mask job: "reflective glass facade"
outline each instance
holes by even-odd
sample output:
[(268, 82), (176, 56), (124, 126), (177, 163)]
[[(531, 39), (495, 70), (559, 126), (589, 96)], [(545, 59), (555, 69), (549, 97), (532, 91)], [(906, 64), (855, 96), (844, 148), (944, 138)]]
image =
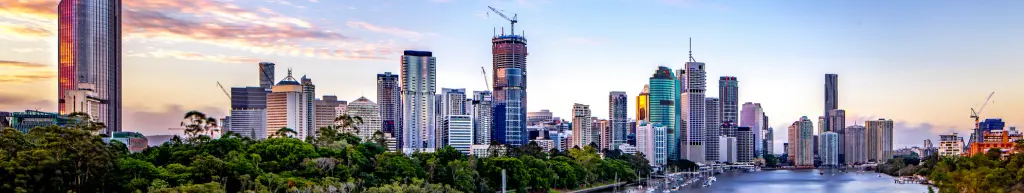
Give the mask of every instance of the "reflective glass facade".
[(671, 69), (663, 66), (658, 68), (649, 80), (649, 102), (648, 107), (650, 108), (649, 115), (650, 122), (654, 124), (659, 124), (667, 127), (666, 131), (667, 135), (667, 148), (668, 160), (679, 160), (679, 144), (680, 134), (676, 118), (677, 107), (676, 104), (679, 97), (679, 86)]
[(97, 86), (95, 91), (100, 101), (99, 112), (92, 116), (96, 117), (107, 126), (106, 133), (121, 131), (121, 13), (121, 0), (61, 0), (58, 5), (58, 108), (60, 114), (70, 114), (66, 108), (64, 96), (66, 91), (77, 89), (78, 83), (87, 83)]

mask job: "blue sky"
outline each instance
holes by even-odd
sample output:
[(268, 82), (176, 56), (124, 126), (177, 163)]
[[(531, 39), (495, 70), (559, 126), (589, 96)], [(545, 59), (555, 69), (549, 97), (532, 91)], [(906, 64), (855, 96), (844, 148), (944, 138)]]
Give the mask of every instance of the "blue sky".
[[(384, 0), (362, 1), (336, 0), (199, 0), (193, 1), (157, 0), (143, 2), (125, 1), (124, 77), (126, 129), (155, 134), (172, 133), (164, 128), (175, 127), (184, 111), (198, 109), (220, 117), (227, 114), (229, 101), (215, 85), (218, 81), (226, 86), (250, 86), (258, 84), (256, 61), (271, 61), (278, 64), (277, 77), (283, 78), (288, 67), (313, 79), (318, 95), (331, 94), (350, 101), (362, 96), (375, 99), (375, 73), (399, 71), (401, 49), (431, 50), (438, 59), (438, 87), (485, 90), (479, 70), (483, 65), (490, 74), (490, 41), (494, 31), (508, 30), (508, 23), (487, 9), (488, 4), (520, 16), (516, 29), (525, 31), (530, 54), (528, 58), (530, 110), (550, 109), (557, 116), (568, 117), (572, 103), (590, 104), (596, 117), (607, 117), (607, 92), (620, 90), (635, 97), (658, 65), (680, 68), (687, 58), (687, 38), (692, 37), (694, 58), (708, 64), (708, 97), (717, 97), (717, 76), (738, 76), (741, 102), (762, 102), (776, 132), (776, 149), (781, 151), (786, 127), (801, 116), (815, 117), (822, 115), (824, 73), (840, 74), (840, 108), (848, 110), (847, 124), (863, 124), (863, 120), (884, 117), (896, 121), (896, 147), (920, 145), (921, 140), (954, 131), (964, 134), (974, 125), (968, 117), (970, 108), (979, 106), (990, 92), (995, 92), (994, 102), (985, 111), (983, 117), (1001, 117), (1011, 125), (1021, 125), (1024, 93), (1024, 57), (1017, 53), (1024, 48), (1024, 14), (1018, 12), (1024, 1), (821, 1), (584, 0)], [(0, 109), (14, 111), (25, 109), (55, 110), (55, 0), (32, 1), (0, 0), (0, 66), (6, 73), (0, 76)]]

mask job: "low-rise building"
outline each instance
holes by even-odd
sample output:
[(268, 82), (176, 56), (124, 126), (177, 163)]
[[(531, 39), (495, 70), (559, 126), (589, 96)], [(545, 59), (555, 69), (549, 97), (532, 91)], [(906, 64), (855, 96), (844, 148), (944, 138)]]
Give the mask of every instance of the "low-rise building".
[(964, 153), (964, 142), (963, 138), (958, 136), (958, 133), (954, 133), (950, 135), (940, 135), (940, 140), (939, 144), (938, 151), (939, 156), (947, 157), (952, 156), (959, 156)]

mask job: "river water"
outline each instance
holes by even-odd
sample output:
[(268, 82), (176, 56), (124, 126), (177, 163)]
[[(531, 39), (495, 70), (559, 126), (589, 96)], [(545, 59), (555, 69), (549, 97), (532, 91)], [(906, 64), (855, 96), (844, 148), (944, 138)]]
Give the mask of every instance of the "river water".
[[(832, 169), (824, 170), (810, 169), (802, 170), (781, 170), (750, 172), (729, 172), (715, 176), (718, 180), (708, 187), (701, 187), (699, 182), (672, 192), (721, 193), (814, 193), (818, 192), (827, 193), (871, 193), (875, 192), (890, 193), (927, 193), (927, 186), (916, 184), (894, 184), (894, 178), (883, 174), (879, 177), (879, 173), (869, 172), (858, 173), (854, 172), (842, 172)], [(662, 193), (663, 189), (657, 189), (655, 193)], [(635, 187), (629, 187), (624, 189), (635, 189)], [(818, 173), (824, 171), (824, 176)], [(613, 192), (607, 189), (603, 192)]]

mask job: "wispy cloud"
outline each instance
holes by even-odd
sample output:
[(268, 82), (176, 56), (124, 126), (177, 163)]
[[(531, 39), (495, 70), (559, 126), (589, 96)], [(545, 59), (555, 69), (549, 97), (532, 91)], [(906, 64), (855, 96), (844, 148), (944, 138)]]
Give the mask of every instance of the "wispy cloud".
[(382, 33), (389, 34), (402, 37), (409, 39), (417, 39), (422, 38), (423, 34), (413, 31), (395, 27), (389, 27), (381, 26), (359, 21), (351, 21), (346, 24), (352, 28), (361, 29), (376, 32)]
[(49, 68), (49, 66), (41, 64), (35, 63), (26, 62), (14, 61), (0, 60), (0, 68), (4, 67), (13, 68), (34, 69)]
[(190, 52), (171, 50), (158, 50), (153, 52), (141, 53), (131, 53), (127, 55), (134, 57), (170, 58), (173, 58), (185, 60), (204, 61), (223, 63), (256, 63), (264, 60), (256, 58), (240, 56), (227, 56), (219, 54), (210, 55), (196, 52)]
[(0, 75), (0, 83), (24, 83), (40, 81), (53, 79), (57, 76), (56, 72), (36, 71), (22, 71), (18, 72), (8, 72)]
[(40, 48), (12, 48), (11, 50), (15, 52), (21, 53), (25, 53), (34, 52), (44, 51), (44, 49)]
[[(274, 54), (283, 55), (292, 54), (299, 50), (315, 49), (320, 53), (332, 53), (316, 55), (328, 59), (362, 59), (390, 58), (378, 54), (393, 53), (388, 50), (400, 49), (396, 45), (367, 42), (360, 38), (351, 37), (317, 25), (304, 19), (288, 16), (267, 8), (245, 8), (228, 1), (206, 0), (151, 0), (149, 1), (124, 1), (124, 9), (123, 32), (127, 40), (146, 41), (152, 40), (168, 42), (190, 42), (248, 51), (259, 54)], [(0, 0), (0, 19), (15, 20), (20, 23), (4, 25), (0, 23), (0, 38), (35, 39), (52, 39), (55, 30), (52, 26), (56, 19), (55, 8), (57, 4), (55, 0), (34, 1), (18, 0)], [(399, 34), (404, 37), (419, 37), (418, 33), (394, 28), (374, 28), (380, 33)], [(375, 25), (363, 22), (359, 27), (370, 27)], [(372, 55), (361, 55), (357, 53), (372, 53)], [(369, 48), (382, 50), (364, 50)]]

